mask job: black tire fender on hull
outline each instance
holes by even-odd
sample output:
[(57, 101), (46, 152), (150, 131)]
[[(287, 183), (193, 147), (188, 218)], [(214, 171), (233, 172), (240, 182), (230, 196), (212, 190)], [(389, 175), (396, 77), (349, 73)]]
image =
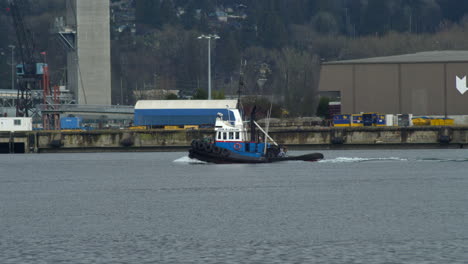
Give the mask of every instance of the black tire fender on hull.
[(225, 159), (231, 155), (231, 151), (225, 148), (200, 140), (193, 140), (191, 143), (191, 148), (189, 151), (189, 158), (193, 159), (194, 158), (204, 161), (210, 162), (221, 163), (231, 163), (230, 161), (226, 162)]
[(231, 153), (228, 149), (222, 148), (222, 150), (220, 154), (221, 154), (221, 157), (229, 157)]
[(213, 152), (213, 145), (209, 143), (205, 143), (204, 148), (204, 152), (205, 150), (208, 154), (209, 153)]

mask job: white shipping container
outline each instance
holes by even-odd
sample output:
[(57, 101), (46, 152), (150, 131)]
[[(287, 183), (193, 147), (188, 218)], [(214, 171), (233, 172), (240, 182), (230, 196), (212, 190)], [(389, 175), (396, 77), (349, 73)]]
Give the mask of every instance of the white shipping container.
[(18, 131), (31, 131), (32, 129), (32, 118), (30, 117), (4, 117), (0, 118), (0, 131), (7, 131), (11, 132)]
[(386, 114), (385, 116), (386, 126), (393, 126), (394, 124), (394, 115), (392, 114)]
[[(401, 116), (405, 116), (402, 114), (396, 114), (395, 116), (394, 114), (393, 120), (394, 126), (401, 126), (401, 124), (399, 124), (399, 120), (403, 117)], [(408, 122), (408, 126), (413, 126), (413, 120), (412, 122), (413, 114), (407, 114)]]

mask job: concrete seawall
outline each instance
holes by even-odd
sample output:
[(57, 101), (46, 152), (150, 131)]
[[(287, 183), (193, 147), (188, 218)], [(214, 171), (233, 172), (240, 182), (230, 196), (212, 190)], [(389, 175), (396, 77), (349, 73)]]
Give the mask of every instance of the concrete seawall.
[[(183, 150), (187, 149), (193, 139), (214, 136), (213, 129), (208, 130), (143, 130), (139, 131), (129, 130), (70, 131), (43, 131), (21, 132), (0, 132), (0, 153), (33, 153), (56, 152), (89, 152), (122, 151), (156, 151)], [(299, 127), (289, 128), (285, 127), (271, 129), (270, 134), (278, 143), (287, 145), (292, 148), (327, 149), (382, 148), (464, 148), (468, 147), (468, 127), (348, 127), (344, 128), (328, 127)]]

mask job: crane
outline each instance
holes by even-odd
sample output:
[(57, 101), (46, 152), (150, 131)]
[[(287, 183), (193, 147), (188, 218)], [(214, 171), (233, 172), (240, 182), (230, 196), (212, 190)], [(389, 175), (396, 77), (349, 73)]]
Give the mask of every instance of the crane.
[(18, 86), (16, 104), (16, 116), (20, 117), (24, 116), (28, 117), (30, 111), (33, 107), (33, 99), (31, 94), (31, 90), (48, 89), (48, 73), (47, 64), (40, 62), (40, 56), (37, 50), (33, 35), (26, 23), (24, 19), (24, 14), (28, 8), (29, 4), (27, 0), (8, 0), (8, 6), (12, 17), (18, 43), (17, 48), (20, 59), (20, 63), (16, 66), (17, 80)]

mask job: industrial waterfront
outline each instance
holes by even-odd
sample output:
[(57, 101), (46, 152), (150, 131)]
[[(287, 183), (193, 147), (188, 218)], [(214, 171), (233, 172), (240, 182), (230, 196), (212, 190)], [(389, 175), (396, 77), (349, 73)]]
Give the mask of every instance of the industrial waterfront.
[[(417, 1), (378, 1), (310, 0), (270, 1), (40, 0), (9, 0), (0, 2), (0, 80), (0, 154), (0, 182), (0, 263), (267, 263), (371, 263), (460, 264), (468, 260), (468, 179), (466, 171), (468, 163), (468, 41), (468, 2), (445, 0)], [(282, 163), (215, 165), (196, 160), (194, 153), (208, 161), (224, 162), (233, 153)], [(287, 160), (311, 151), (319, 150), (326, 158), (313, 162)]]
[(466, 228), (468, 178), (466, 174), (468, 150), (451, 150), (323, 151), (326, 159), (320, 162), (287, 162), (279, 164), (251, 165), (216, 165), (190, 162), (185, 152), (157, 153), (109, 153), (21, 155), (6, 155), (0, 162), (0, 263), (7, 263), (297, 263), (465, 263), (467, 258), (468, 232)]

